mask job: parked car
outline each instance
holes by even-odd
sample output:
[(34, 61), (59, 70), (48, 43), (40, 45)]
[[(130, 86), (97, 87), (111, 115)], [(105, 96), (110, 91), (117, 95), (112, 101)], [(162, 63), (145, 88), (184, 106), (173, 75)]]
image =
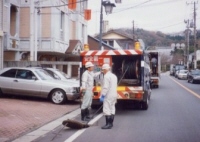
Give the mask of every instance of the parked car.
[(172, 75), (176, 77), (177, 77), (176, 74), (176, 73), (178, 70), (182, 70), (186, 68), (184, 65), (179, 64), (175, 64), (173, 67), (173, 71)]
[(194, 70), (192, 70), (188, 72), (187, 78), (188, 82), (195, 83), (200, 83), (200, 70), (198, 69)]
[(80, 97), (79, 88), (80, 87), (74, 87), (69, 83), (64, 82), (59, 80), (56, 80), (49, 75), (46, 71), (40, 68), (25, 68), (15, 67), (11, 67), (9, 68), (5, 68), (0, 71), (0, 96), (2, 96), (8, 94), (18, 95), (29, 96), (34, 96), (44, 98), (49, 98), (53, 103), (57, 104), (61, 104), (65, 102), (67, 100), (75, 100)]
[(188, 70), (178, 70), (177, 74), (177, 78), (180, 79), (187, 79), (187, 76)]
[(180, 70), (177, 70), (174, 75), (175, 78), (177, 78), (178, 72)]

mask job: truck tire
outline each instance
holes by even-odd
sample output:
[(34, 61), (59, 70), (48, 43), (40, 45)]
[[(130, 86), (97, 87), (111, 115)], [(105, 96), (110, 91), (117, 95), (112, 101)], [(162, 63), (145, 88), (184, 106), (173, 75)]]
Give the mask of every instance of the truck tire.
[(149, 106), (149, 94), (146, 99), (146, 100), (141, 102), (141, 106), (142, 110), (147, 110)]
[(142, 108), (142, 110), (147, 110), (149, 105), (149, 99), (148, 101), (142, 102), (141, 106)]

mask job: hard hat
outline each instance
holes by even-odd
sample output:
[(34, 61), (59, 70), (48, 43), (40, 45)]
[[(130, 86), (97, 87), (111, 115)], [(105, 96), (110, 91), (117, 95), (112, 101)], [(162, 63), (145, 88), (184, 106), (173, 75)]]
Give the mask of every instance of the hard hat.
[(110, 65), (108, 64), (103, 64), (102, 69), (110, 69)]
[(92, 62), (86, 62), (85, 66), (86, 68), (94, 66)]

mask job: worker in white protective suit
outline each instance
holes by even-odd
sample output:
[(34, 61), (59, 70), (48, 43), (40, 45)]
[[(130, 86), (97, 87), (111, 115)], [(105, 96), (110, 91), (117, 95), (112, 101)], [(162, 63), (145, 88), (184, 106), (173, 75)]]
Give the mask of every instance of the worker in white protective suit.
[(96, 77), (101, 74), (101, 72), (93, 73), (94, 68), (94, 64), (93, 66), (92, 62), (86, 62), (85, 67), (87, 69), (82, 75), (81, 86), (82, 84), (81, 89), (81, 91), (83, 96), (81, 97), (83, 97), (81, 107), (81, 120), (84, 121), (88, 121), (90, 120), (89, 113), (89, 108), (90, 108), (92, 103), (93, 91), (92, 92), (94, 85), (94, 77)]
[(109, 64), (104, 64), (102, 67), (102, 71), (104, 75), (104, 77), (103, 81), (101, 94), (100, 101), (103, 102), (103, 112), (105, 116), (106, 121), (106, 125), (101, 128), (103, 129), (111, 129), (113, 127), (113, 123), (116, 109), (115, 110), (115, 105), (117, 101), (117, 95), (118, 97), (117, 90), (117, 78), (115, 74), (111, 73)]

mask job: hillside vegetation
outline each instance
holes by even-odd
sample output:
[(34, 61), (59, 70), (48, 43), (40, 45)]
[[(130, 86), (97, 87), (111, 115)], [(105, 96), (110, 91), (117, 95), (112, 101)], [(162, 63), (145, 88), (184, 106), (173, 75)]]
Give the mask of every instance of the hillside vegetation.
[[(134, 32), (135, 35), (137, 39), (143, 39), (144, 43), (145, 41), (146, 46), (171, 46), (172, 43), (185, 43), (185, 38), (184, 33), (181, 33), (181, 35), (176, 34), (166, 34), (161, 32), (149, 31), (142, 29), (136, 29)], [(118, 29), (114, 29), (125, 34), (130, 35), (128, 36), (133, 37), (133, 30), (131, 29), (122, 28)], [(199, 41), (200, 37), (200, 31), (198, 31), (197, 34), (197, 38)], [(191, 41), (190, 39), (191, 44), (189, 45), (192, 45), (193, 39), (192, 41), (193, 37), (191, 35), (190, 37)]]

